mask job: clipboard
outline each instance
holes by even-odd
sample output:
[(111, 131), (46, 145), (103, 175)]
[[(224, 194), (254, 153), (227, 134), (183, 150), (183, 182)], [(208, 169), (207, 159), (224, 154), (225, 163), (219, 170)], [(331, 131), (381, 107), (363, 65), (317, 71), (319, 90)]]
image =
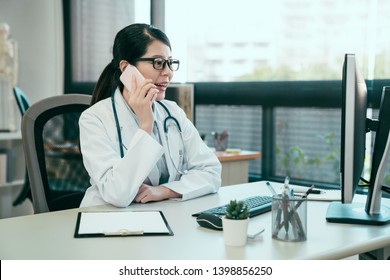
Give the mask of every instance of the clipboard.
[(94, 237), (108, 237), (141, 236), (172, 236), (173, 232), (170, 227), (162, 211), (105, 211), (101, 212), (78, 212), (76, 226), (74, 236), (75, 238)]

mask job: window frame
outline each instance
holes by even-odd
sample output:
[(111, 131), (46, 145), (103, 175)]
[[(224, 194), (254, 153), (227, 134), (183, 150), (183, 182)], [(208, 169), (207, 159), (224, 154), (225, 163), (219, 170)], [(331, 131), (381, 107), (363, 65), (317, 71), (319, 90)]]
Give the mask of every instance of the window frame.
[[(275, 176), (274, 152), (275, 126), (274, 110), (276, 107), (325, 108), (341, 108), (341, 91), (342, 85), (341, 80), (334, 80), (332, 81), (287, 81), (265, 82), (222, 82), (214, 83), (210, 82), (202, 83), (194, 83), (195, 95), (195, 109), (197, 104), (208, 105), (259, 105), (263, 106), (262, 127), (263, 132), (268, 131), (262, 135), (262, 168), (261, 175), (255, 174), (249, 174), (249, 181), (265, 180), (280, 181), (284, 179)], [(383, 87), (390, 84), (390, 80), (384, 80), (366, 80), (368, 95), (368, 108), (379, 109)], [(295, 182), (307, 185), (312, 184), (312, 181), (301, 180)], [(335, 187), (334, 184), (321, 184), (331, 187)]]
[[(97, 82), (78, 82), (73, 80), (72, 75), (73, 64), (72, 61), (72, 32), (71, 17), (72, 5), (71, 0), (62, 0), (63, 16), (64, 42), (64, 94), (73, 93), (92, 94), (94, 88)], [(151, 4), (150, 18), (150, 22), (154, 25), (160, 25), (164, 20), (164, 16), (157, 12), (155, 12), (164, 7), (164, 0), (160, 1), (150, 0)]]
[[(284, 81), (238, 82), (192, 82), (194, 85), (194, 107), (196, 115), (196, 105), (263, 105), (263, 116), (262, 131), (268, 131), (262, 135), (262, 172), (260, 178), (258, 174), (249, 174), (249, 181), (264, 180), (269, 180), (280, 181), (284, 178), (278, 178), (274, 176), (274, 139), (275, 135), (274, 118), (274, 107), (296, 107), (341, 108), (341, 80), (328, 80), (326, 81)], [(92, 94), (96, 82), (76, 82), (72, 80), (72, 65), (71, 48), (72, 44), (71, 29), (71, 0), (63, 0), (64, 40), (64, 52), (65, 56), (64, 60), (65, 64), (64, 69), (64, 93), (75, 93)], [(375, 109), (379, 108), (383, 86), (390, 86), (390, 78), (388, 79), (366, 80), (368, 92), (368, 106)], [(164, 16), (157, 12), (164, 6), (164, 1), (157, 0), (151, 0), (151, 23), (163, 29)]]

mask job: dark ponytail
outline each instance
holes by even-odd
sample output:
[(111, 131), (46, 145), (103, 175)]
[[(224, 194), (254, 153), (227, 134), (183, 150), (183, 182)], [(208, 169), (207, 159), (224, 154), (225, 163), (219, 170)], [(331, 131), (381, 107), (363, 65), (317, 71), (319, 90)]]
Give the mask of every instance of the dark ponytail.
[(151, 25), (145, 24), (133, 24), (124, 28), (117, 33), (114, 41), (113, 50), (113, 59), (105, 68), (99, 78), (93, 92), (91, 103), (92, 105), (103, 99), (110, 97), (113, 91), (119, 86), (120, 91), (123, 92), (123, 85), (119, 79), (121, 72), (119, 66), (120, 61), (125, 60), (134, 65), (135, 64), (135, 60), (143, 56), (146, 52), (149, 45), (155, 40), (159, 40), (171, 48), (170, 42), (167, 36), (160, 30)]
[[(120, 72), (119, 68), (115, 69), (112, 64), (113, 63), (109, 63), (105, 68), (100, 76), (94, 89), (92, 97), (91, 104), (92, 105), (103, 99), (108, 98), (118, 85), (117, 82), (119, 80), (119, 76), (118, 73)], [(118, 76), (118, 79), (116, 79), (116, 76)]]

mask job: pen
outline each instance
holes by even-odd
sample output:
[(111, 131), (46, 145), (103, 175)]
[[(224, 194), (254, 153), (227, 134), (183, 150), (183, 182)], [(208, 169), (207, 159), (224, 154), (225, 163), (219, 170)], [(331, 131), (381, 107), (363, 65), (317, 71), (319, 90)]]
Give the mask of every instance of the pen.
[[(298, 186), (293, 186), (294, 192), (298, 194), (298, 195), (304, 193), (306, 193), (307, 192), (309, 188), (308, 187)], [(316, 194), (320, 194), (324, 193), (324, 191), (318, 188), (312, 188), (311, 192), (309, 193)]]
[(266, 184), (269, 189), (273, 195), (277, 195), (276, 191), (274, 189), (271, 185), (269, 181), (267, 181)]
[[(282, 206), (278, 204), (277, 207), (277, 214), (275, 219), (275, 223), (276, 227), (274, 228), (273, 233), (272, 231), (273, 236), (277, 236), (279, 231), (283, 224), (282, 223), (281, 218), (282, 210)], [(268, 188), (272, 194), (272, 195), (277, 196), (279, 195), (277, 193), (272, 186), (268, 180), (266, 183), (266, 184)]]
[(312, 185), (304, 194), (301, 198), (302, 198), (302, 200), (298, 202), (296, 206), (295, 207), (296, 210), (303, 202), (306, 197), (311, 193), (312, 193), (313, 187), (314, 189), (314, 185)]
[(308, 195), (309, 194), (313, 191), (314, 185), (312, 185), (305, 193), (302, 197), (302, 200), (297, 203), (296, 205), (293, 213), (289, 213), (292, 214), (293, 214), (299, 230), (299, 236), (302, 237), (300, 238), (305, 237), (306, 233), (304, 232), (304, 228), (303, 226), (300, 218), (296, 211), (304, 201), (304, 200)]
[(289, 215), (288, 206), (290, 197), (289, 182), (290, 179), (287, 175), (284, 182), (284, 188), (282, 194), (282, 202), (283, 212), (284, 226), (286, 233), (286, 235), (288, 235), (289, 225)]
[(288, 176), (285, 177), (284, 185), (285, 187), (289, 187), (289, 185), (290, 177)]
[(118, 230), (120, 231), (112, 232), (105, 232), (104, 235), (107, 236), (124, 236), (139, 235), (143, 235), (144, 233), (144, 231), (142, 230)]
[[(310, 194), (320, 194), (325, 193), (321, 190), (317, 189), (311, 189)], [(307, 192), (308, 191), (302, 192), (299, 190), (293, 190), (296, 192), (294, 193), (299, 195), (303, 193), (305, 196)]]
[(288, 218), (294, 220), (296, 226), (298, 231), (298, 238), (301, 238), (305, 236), (304, 228), (302, 224), (302, 222), (297, 212), (296, 211), (292, 212), (289, 214), (293, 216)]
[(317, 189), (313, 189), (309, 192), (312, 194), (321, 194), (324, 192), (321, 190)]
[(282, 208), (280, 204), (279, 206), (280, 201), (277, 206), (277, 213), (275, 221), (276, 221), (276, 226), (273, 232), (273, 236), (277, 236), (279, 231), (281, 228), (283, 224), (282, 224), (281, 220)]

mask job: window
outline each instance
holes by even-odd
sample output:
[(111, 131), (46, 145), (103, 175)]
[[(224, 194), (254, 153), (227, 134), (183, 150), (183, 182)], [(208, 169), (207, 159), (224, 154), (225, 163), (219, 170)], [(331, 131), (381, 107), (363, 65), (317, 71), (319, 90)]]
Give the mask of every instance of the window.
[(116, 33), (121, 29), (131, 23), (138, 22), (143, 22), (150, 23), (150, 1), (138, 0), (118, 0), (114, 1), (106, 0), (64, 0), (64, 12), (70, 15), (65, 17), (71, 22), (64, 24), (70, 28), (71, 38), (67, 43), (70, 45), (67, 49), (71, 50), (67, 59), (68, 75), (66, 75), (66, 82), (70, 83), (91, 82), (96, 82), (105, 66), (112, 60), (112, 46)]
[[(223, 0), (165, 0), (166, 14), (165, 30), (171, 39), (176, 57), (180, 57), (183, 65), (180, 81), (197, 82), (215, 81), (264, 80), (333, 80), (341, 79), (341, 64), (345, 53), (356, 53), (358, 57), (367, 79), (390, 77), (390, 38), (387, 34), (390, 29), (390, 20), (386, 11), (390, 11), (390, 1), (384, 0), (363, 1), (341, 0), (314, 1), (310, 0), (245, 0), (241, 1)], [(213, 66), (208, 60), (212, 59), (217, 60), (223, 59), (225, 63), (218, 70), (220, 74), (216, 75)], [(253, 62), (241, 67), (229, 62), (243, 59), (245, 57)], [(254, 61), (267, 61), (260, 66)], [(242, 51), (234, 51), (239, 46)], [(202, 69), (201, 76), (198, 69)]]
[[(196, 122), (199, 133), (205, 135), (205, 140), (209, 146), (213, 147), (213, 137), (211, 132), (214, 131), (220, 133), (225, 130), (227, 130), (229, 134), (228, 141), (228, 147), (233, 148), (237, 148), (245, 150), (257, 151), (261, 150), (262, 142), (262, 106), (233, 106), (197, 105), (196, 112)], [(251, 162), (249, 172), (256, 174), (261, 174), (261, 160), (259, 159)], [(249, 134), (252, 137), (242, 137)], [(224, 116), (222, 118), (218, 116)]]
[[(366, 79), (382, 79), (390, 76), (390, 38), (387, 34), (390, 27), (390, 19), (386, 13), (390, 8), (390, 1), (382, 0), (365, 1), (341, 0), (316, 1), (306, 0), (246, 0), (242, 1), (230, 0), (165, 0), (165, 11), (158, 11), (165, 19), (165, 30), (172, 42), (174, 56), (181, 59), (181, 69), (175, 76), (174, 81), (179, 82), (301, 80), (340, 80), (343, 55), (348, 52), (356, 53), (358, 57)], [(95, 82), (100, 72), (110, 60), (112, 39), (118, 30), (133, 22), (151, 22), (151, 1), (141, 0), (63, 0), (66, 20), (65, 26), (69, 26), (65, 33), (71, 35), (68, 48), (71, 58), (70, 80), (76, 82), (91, 81)], [(224, 61), (216, 71), (212, 61)], [(235, 61), (247, 61), (244, 66), (235, 66)]]
[[(341, 68), (345, 53), (356, 53), (370, 90), (383, 82), (376, 80), (390, 78), (390, 35), (390, 19), (386, 13), (390, 8), (390, 1), (382, 0), (363, 1), (343, 0), (241, 0), (116, 0), (63, 0), (65, 12), (65, 26), (71, 26), (64, 34), (73, 34), (67, 41), (67, 57), (71, 57), (65, 71), (66, 92), (82, 92), (73, 85), (89, 83), (91, 89), (102, 70), (111, 61), (111, 46), (114, 36), (119, 29), (133, 22), (157, 22), (149, 15), (162, 15), (164, 29), (171, 41), (173, 49), (173, 56), (181, 61), (180, 71), (175, 72), (173, 82), (195, 83), (195, 123), (200, 132), (208, 136), (214, 131), (229, 130), (229, 147), (253, 150), (272, 154), (250, 163), (250, 172), (263, 175), (264, 170), (273, 170), (264, 177), (275, 176), (283, 177), (290, 172), (292, 177), (331, 183), (338, 181), (338, 171), (340, 131), (340, 105), (334, 96), (341, 92)], [(209, 86), (220, 88), (218, 97), (201, 97)], [(311, 107), (313, 99), (327, 100), (325, 105), (314, 102), (320, 109)], [(321, 167), (316, 170), (307, 168), (313, 161)], [(382, 89), (377, 86), (370, 96), (378, 96)], [(272, 146), (272, 151), (262, 150)], [(289, 161), (298, 162), (295, 167)], [(323, 80), (330, 82), (324, 87)], [(166, 10), (156, 10), (162, 7)]]
[[(171, 39), (174, 50), (180, 58), (183, 66), (179, 81), (200, 82), (277, 81), (281, 81), (278, 87), (284, 88), (283, 81), (334, 80), (341, 80), (342, 61), (345, 53), (356, 53), (365, 77), (369, 79), (381, 79), (390, 77), (390, 37), (386, 35), (390, 27), (390, 20), (384, 11), (390, 10), (390, 2), (383, 0), (366, 1), (338, 0), (317, 1), (305, 0), (251, 0), (237, 1), (217, 0), (213, 1), (203, 0), (194, 1), (166, 0), (166, 17), (165, 30)], [(309, 108), (303, 103), (301, 108), (291, 108), (281, 107), (275, 108), (275, 128), (274, 175), (284, 177), (286, 173), (296, 178), (333, 183), (337, 183), (339, 179), (340, 109), (333, 108), (320, 110)], [(235, 122), (235, 118), (250, 118), (247, 114), (261, 115), (261, 107), (252, 111), (246, 106), (235, 108), (234, 115), (231, 108), (225, 111), (224, 106), (198, 105), (196, 124), (200, 128), (207, 134)], [(251, 146), (246, 144), (244, 139), (260, 139), (259, 131), (249, 121), (239, 124), (244, 128), (239, 133), (234, 130), (234, 125), (230, 126), (230, 137), (238, 140), (237, 147), (259, 150), (259, 146)], [(256, 166), (251, 165), (251, 171), (258, 172), (259, 164), (255, 162)], [(239, 104), (239, 92), (233, 93)], [(285, 98), (293, 98), (295, 92), (291, 91), (291, 96)], [(316, 98), (314, 89), (311, 98)], [(261, 126), (262, 117), (257, 125)], [(207, 114), (208, 118), (204, 118), (202, 114)]]
[(337, 184), (339, 180), (340, 152), (341, 126), (341, 112), (339, 109), (297, 108), (276, 108), (276, 122), (275, 126), (276, 134), (276, 145), (275, 149), (276, 167), (276, 176), (284, 176), (288, 175), (294, 178), (320, 182)]

